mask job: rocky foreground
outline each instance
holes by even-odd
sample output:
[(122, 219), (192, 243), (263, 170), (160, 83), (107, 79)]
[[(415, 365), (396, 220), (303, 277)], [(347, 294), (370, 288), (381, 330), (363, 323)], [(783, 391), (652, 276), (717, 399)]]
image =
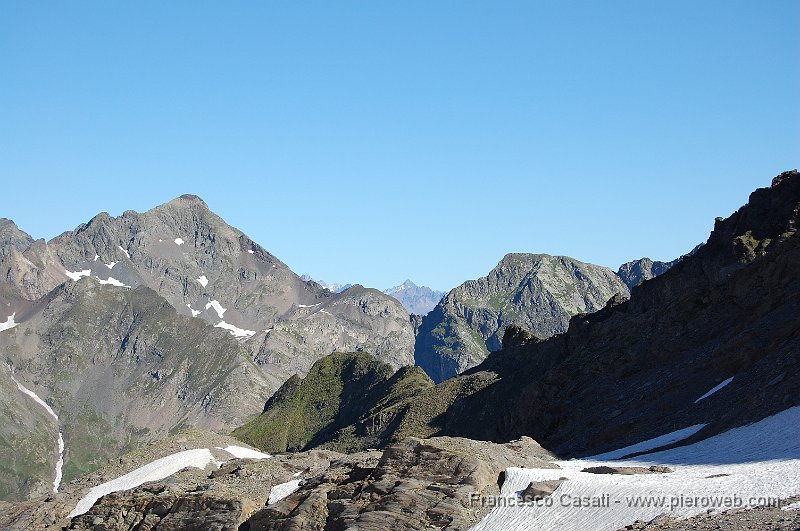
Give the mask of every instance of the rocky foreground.
[[(224, 446), (238, 443), (227, 437), (195, 431), (147, 447), (66, 486), (61, 494), (30, 502), (0, 505), (0, 530), (48, 529), (138, 530), (217, 529), (286, 529), (428, 529), (435, 528), (466, 529), (478, 522), (488, 509), (475, 502), (476, 494), (483, 496), (497, 495), (506, 467), (554, 468), (547, 460), (555, 458), (529, 437), (502, 445), (447, 437), (424, 440), (408, 438), (381, 451), (371, 450), (348, 455), (323, 450), (277, 455), (269, 459), (229, 459), (219, 468), (187, 469), (160, 481), (147, 483), (131, 490), (105, 495), (86, 513), (71, 519), (66, 518), (77, 502), (93, 486), (118, 477), (155, 459), (186, 449), (209, 446), (221, 460)], [(273, 486), (291, 490), (292, 481), (300, 484), (298, 489), (276, 503), (268, 504)]]

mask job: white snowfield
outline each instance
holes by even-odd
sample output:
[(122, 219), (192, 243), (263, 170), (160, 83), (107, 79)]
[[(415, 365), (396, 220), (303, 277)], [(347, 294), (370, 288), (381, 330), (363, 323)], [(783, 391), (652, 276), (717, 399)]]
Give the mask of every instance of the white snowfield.
[(116, 479), (93, 487), (77, 504), (74, 510), (67, 517), (71, 518), (85, 513), (103, 496), (114, 492), (132, 489), (148, 482), (161, 480), (174, 474), (185, 468), (191, 467), (204, 469), (210, 464), (218, 467), (222, 464), (217, 462), (209, 449), (196, 449), (184, 451), (161, 458)]
[[(28, 396), (45, 409), (48, 414), (52, 416), (56, 423), (56, 427), (60, 427), (58, 416), (52, 408), (34, 392), (30, 390), (19, 382), (14, 376), (10, 366), (8, 367), (11, 372), (11, 379), (16, 385), (19, 391)], [(53, 492), (58, 493), (61, 481), (63, 476), (62, 471), (64, 461), (63, 459), (65, 447), (62, 433), (59, 431), (57, 442), (58, 450), (58, 457), (55, 468), (55, 474), (53, 484)]]
[(126, 257), (130, 258), (130, 255), (128, 251), (120, 245), (120, 246), (117, 247), (126, 255)]
[[(540, 529), (579, 530), (616, 530), (639, 520), (649, 521), (663, 513), (684, 518), (707, 512), (767, 505), (777, 506), (778, 500), (800, 495), (800, 407), (795, 407), (750, 425), (734, 429), (694, 444), (622, 461), (599, 461), (592, 459), (557, 461), (561, 470), (509, 468), (501, 491), (502, 501), (473, 529), (498, 531)], [(517, 495), (533, 481), (552, 480), (568, 477), (552, 495), (542, 501), (516, 505)], [(633, 475), (591, 474), (580, 470), (603, 464), (614, 466), (638, 466), (665, 465), (673, 469), (672, 473)]]
[(196, 317), (202, 313), (202, 311), (198, 310), (194, 310), (191, 306), (191, 305), (187, 303), (186, 306), (190, 311), (193, 317)]
[[(179, 452), (151, 462), (116, 479), (93, 487), (78, 503), (74, 509), (67, 517), (71, 518), (86, 513), (101, 497), (111, 493), (135, 488), (147, 482), (156, 481), (166, 478), (186, 468), (195, 468), (204, 469), (211, 464), (217, 468), (225, 462), (216, 460), (209, 449), (203, 448)], [(272, 456), (244, 447), (230, 445), (225, 448), (215, 447), (219, 450), (223, 450), (235, 458), (248, 459), (266, 459)]]
[(734, 377), (730, 377), (719, 384), (710, 390), (699, 398), (693, 402), (696, 404), (715, 393), (729, 384), (733, 381)]
[(224, 316), (224, 313), (228, 310), (221, 306), (220, 302), (216, 300), (212, 300), (206, 304), (205, 307), (206, 310), (213, 308), (221, 320)]
[(273, 486), (271, 489), (268, 500), (268, 505), (274, 504), (290, 495), (299, 489), (302, 480), (294, 479), (287, 482)]
[(76, 272), (72, 272), (66, 269), (65, 268), (65, 272), (68, 277), (77, 282), (81, 277), (87, 277), (91, 275), (91, 270), (89, 269), (84, 270)]
[(319, 303), (311, 305), (298, 304), (298, 307), (301, 308), (312, 308), (320, 305), (323, 303)]
[(8, 317), (6, 321), (4, 323), (0, 323), (0, 331), (8, 330), (9, 329), (13, 328), (19, 324), (15, 322), (15, 313), (12, 313), (12, 315)]
[(119, 262), (110, 262), (104, 265), (109, 268), (107, 269), (113, 269), (113, 267)]
[(208, 280), (206, 276), (205, 275), (201, 275), (200, 277), (196, 279), (201, 285), (201, 286), (205, 288), (208, 284)]
[(271, 455), (248, 448), (230, 445), (224, 448), (218, 447), (216, 448), (226, 452), (239, 459), (267, 459), (272, 457)]
[(254, 250), (248, 250), (247, 252), (250, 254), (254, 254)]
[(98, 282), (102, 285), (110, 285), (118, 287), (128, 288), (132, 288), (131, 286), (127, 285), (120, 281), (110, 276), (106, 281), (98, 277), (95, 277)]
[(240, 339), (248, 339), (255, 335), (256, 331), (243, 329), (231, 324), (224, 321), (221, 321), (213, 327), (225, 329), (229, 331), (235, 338)]
[(605, 461), (621, 459), (627, 456), (637, 453), (645, 452), (659, 448), (684, 440), (693, 435), (707, 425), (705, 424), (698, 424), (648, 440), (616, 450), (601, 454), (585, 458), (586, 460)]
[(184, 244), (185, 243), (183, 239), (181, 238), (176, 238), (173, 242), (179, 246)]

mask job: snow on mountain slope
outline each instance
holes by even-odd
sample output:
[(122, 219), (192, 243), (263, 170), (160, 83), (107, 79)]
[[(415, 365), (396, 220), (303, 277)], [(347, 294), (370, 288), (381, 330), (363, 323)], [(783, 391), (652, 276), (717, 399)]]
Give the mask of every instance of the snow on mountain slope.
[[(621, 461), (602, 461), (583, 459), (557, 462), (561, 469), (508, 469), (501, 491), (501, 502), (473, 529), (477, 531), (544, 529), (582, 530), (616, 530), (638, 520), (648, 521), (663, 513), (685, 518), (705, 512), (710, 509), (721, 511), (729, 509), (777, 504), (778, 500), (800, 494), (800, 407), (794, 407), (753, 424), (737, 428), (694, 444)], [(637, 466), (666, 465), (674, 472), (635, 475), (595, 474), (581, 471), (602, 464), (613, 466)], [(567, 478), (552, 495), (537, 502), (517, 502), (519, 494), (532, 482), (558, 479)]]
[(301, 484), (301, 480), (297, 479), (294, 479), (287, 482), (273, 486), (268, 499), (268, 505), (274, 504), (282, 500), (298, 490)]
[(4, 323), (0, 323), (0, 331), (8, 330), (15, 327), (19, 323), (16, 323), (14, 319), (16, 314), (12, 312), (12, 315), (8, 316), (5, 322)]
[[(162, 480), (186, 468), (193, 468), (204, 469), (210, 465), (219, 468), (225, 461), (218, 461), (208, 448), (200, 448), (175, 453), (151, 462), (122, 476), (94, 487), (78, 502), (76, 506), (68, 516), (70, 518), (86, 513), (101, 497), (113, 492), (133, 489), (147, 482)], [(258, 459), (266, 459), (272, 456), (248, 448), (230, 445), (225, 448), (216, 448), (226, 452), (235, 458)]]
[[(62, 472), (64, 461), (64, 455), (65, 447), (63, 438), (63, 434), (59, 431), (57, 442), (58, 452), (58, 458), (55, 467), (55, 476), (53, 482), (53, 492), (58, 493), (63, 476)], [(55, 420), (57, 427), (59, 424), (59, 417), (51, 407), (35, 393), (20, 383), (14, 376), (13, 371), (11, 371), (11, 379), (16, 385), (19, 391), (28, 396), (44, 409)]]

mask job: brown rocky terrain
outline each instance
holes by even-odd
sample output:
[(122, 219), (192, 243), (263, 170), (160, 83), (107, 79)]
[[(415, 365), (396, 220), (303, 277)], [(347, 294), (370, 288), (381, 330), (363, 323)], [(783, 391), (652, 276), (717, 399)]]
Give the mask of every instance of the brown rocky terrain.
[[(479, 495), (498, 494), (504, 468), (509, 466), (554, 467), (547, 460), (554, 458), (528, 437), (503, 445), (454, 438), (408, 439), (380, 451), (373, 450), (347, 455), (321, 450), (278, 455), (270, 459), (233, 459), (219, 448), (238, 443), (221, 436), (193, 430), (143, 448), (67, 485), (61, 494), (30, 502), (0, 505), (0, 529), (92, 529), (96, 530), (143, 529), (358, 529), (428, 529), (432, 526), (466, 530), (488, 510), (475, 501)], [(211, 467), (206, 470), (186, 469), (161, 481), (147, 483), (134, 489), (105, 495), (86, 513), (70, 520), (65, 517), (90, 487), (117, 477), (150, 461), (179, 451), (199, 447), (210, 447), (217, 458), (227, 460), (220, 468)], [(278, 502), (266, 505), (272, 487), (294, 479), (301, 482), (299, 489)]]

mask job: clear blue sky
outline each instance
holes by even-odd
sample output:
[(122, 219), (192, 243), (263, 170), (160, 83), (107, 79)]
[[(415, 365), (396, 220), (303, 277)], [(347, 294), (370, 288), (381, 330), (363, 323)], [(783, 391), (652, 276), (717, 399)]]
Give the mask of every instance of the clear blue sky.
[(726, 216), (780, 171), (800, 167), (800, 1), (705, 1), (637, 2), (490, 1), (230, 2), (0, 2), (0, 217), (9, 217), (34, 236), (50, 238), (104, 211), (145, 210), (186, 192), (200, 195), (217, 213), (258, 241), (300, 274), (382, 288), (410, 279), (442, 290), (486, 274), (507, 251), (564, 254), (615, 268), (623, 261), (644, 256), (671, 260), (706, 239), (716, 216)]

